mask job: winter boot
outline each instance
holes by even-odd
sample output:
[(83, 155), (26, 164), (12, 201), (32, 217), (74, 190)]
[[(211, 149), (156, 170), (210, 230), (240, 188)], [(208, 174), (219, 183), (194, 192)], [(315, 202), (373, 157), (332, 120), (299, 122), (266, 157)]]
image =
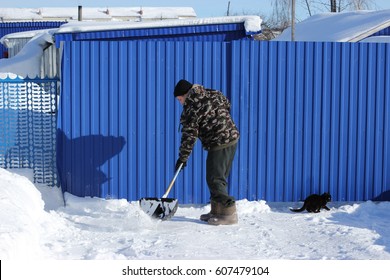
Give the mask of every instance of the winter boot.
[(216, 214), (213, 214), (208, 220), (208, 224), (213, 225), (229, 225), (236, 224), (238, 223), (238, 219), (236, 207), (236, 205), (234, 202), (232, 205), (226, 206), (221, 203), (217, 203), (216, 212)]
[(210, 218), (217, 214), (217, 202), (216, 202), (212, 200), (210, 202), (211, 207), (211, 211), (210, 212), (206, 214), (202, 214), (200, 217), (200, 220), (203, 221), (207, 222)]

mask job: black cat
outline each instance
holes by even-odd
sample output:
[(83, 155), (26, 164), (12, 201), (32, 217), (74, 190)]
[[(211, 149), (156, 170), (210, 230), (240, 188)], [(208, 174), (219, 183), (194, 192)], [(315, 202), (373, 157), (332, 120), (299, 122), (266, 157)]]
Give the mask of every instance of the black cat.
[(313, 194), (309, 196), (304, 200), (304, 204), (301, 208), (297, 209), (290, 208), (291, 211), (296, 212), (301, 212), (305, 210), (309, 211), (307, 212), (311, 212), (318, 213), (323, 207), (323, 209), (330, 210), (326, 205), (330, 200), (331, 202), (331, 195), (328, 193), (324, 193), (321, 195)]

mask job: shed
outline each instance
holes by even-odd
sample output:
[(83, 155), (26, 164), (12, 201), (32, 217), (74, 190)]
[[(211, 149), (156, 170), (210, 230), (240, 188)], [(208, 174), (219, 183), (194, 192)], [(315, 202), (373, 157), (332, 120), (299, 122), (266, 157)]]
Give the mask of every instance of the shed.
[[(372, 11), (360, 11), (336, 13), (328, 13), (318, 14), (296, 24), (295, 35), (295, 41), (329, 42), (359, 42), (367, 38), (372, 37), (381, 36), (381, 40), (383, 41), (383, 36), (390, 36), (390, 9), (386, 10)], [(291, 41), (291, 28), (289, 27), (280, 35), (272, 41)], [(371, 42), (376, 39), (370, 38)]]

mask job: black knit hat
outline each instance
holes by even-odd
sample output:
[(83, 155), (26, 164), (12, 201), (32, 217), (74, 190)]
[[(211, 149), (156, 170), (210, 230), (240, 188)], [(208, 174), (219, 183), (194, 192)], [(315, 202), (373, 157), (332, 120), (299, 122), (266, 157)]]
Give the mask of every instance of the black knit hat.
[(174, 91), (174, 95), (175, 97), (184, 95), (185, 94), (192, 88), (193, 84), (192, 84), (186, 80), (182, 79), (176, 85)]

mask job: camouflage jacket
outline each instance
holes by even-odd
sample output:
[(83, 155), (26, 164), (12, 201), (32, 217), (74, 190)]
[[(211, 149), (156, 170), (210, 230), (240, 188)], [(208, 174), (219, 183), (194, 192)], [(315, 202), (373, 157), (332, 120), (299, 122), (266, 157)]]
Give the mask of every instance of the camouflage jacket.
[(230, 115), (230, 104), (227, 98), (219, 91), (206, 89), (202, 86), (198, 85), (194, 85), (190, 90), (183, 106), (183, 111), (181, 115), (180, 122), (182, 126), (182, 130), (181, 145), (179, 149), (179, 157), (182, 162), (187, 162), (198, 137), (200, 139), (205, 150), (218, 150), (232, 145), (238, 141), (239, 137), (239, 132)]

